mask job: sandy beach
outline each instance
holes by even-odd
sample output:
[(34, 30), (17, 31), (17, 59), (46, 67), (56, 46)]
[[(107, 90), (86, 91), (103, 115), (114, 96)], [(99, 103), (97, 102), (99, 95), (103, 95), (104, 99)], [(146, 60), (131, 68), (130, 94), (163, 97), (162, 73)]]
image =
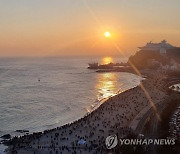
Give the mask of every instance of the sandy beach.
[[(142, 81), (140, 85), (115, 96), (112, 97), (107, 100), (95, 110), (86, 116), (72, 123), (59, 127), (49, 130), (45, 130), (44, 132), (36, 133), (18, 138), (14, 138), (12, 141), (13, 145), (9, 146), (8, 153), (29, 154), (67, 154), (71, 153), (75, 154), (92, 154), (105, 153), (106, 149), (105, 144), (105, 139), (110, 135), (116, 134), (119, 138), (124, 137), (129, 134), (131, 130), (129, 126), (138, 113), (146, 107), (150, 105), (150, 101), (149, 100), (142, 89), (142, 85), (144, 86), (154, 104), (156, 104), (165, 100), (167, 96), (162, 87), (163, 87), (165, 76), (162, 74), (156, 74), (156, 72), (151, 72), (146, 79)], [(82, 139), (86, 142), (82, 145), (78, 143)]]

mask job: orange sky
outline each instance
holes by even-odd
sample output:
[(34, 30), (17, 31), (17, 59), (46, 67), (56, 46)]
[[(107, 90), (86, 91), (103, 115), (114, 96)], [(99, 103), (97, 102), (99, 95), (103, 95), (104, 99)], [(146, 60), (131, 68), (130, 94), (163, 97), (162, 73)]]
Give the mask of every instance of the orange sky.
[[(143, 45), (149, 41), (158, 42), (165, 39), (170, 43), (176, 46), (180, 46), (180, 22), (179, 18), (180, 10), (179, 12), (180, 1), (176, 0), (153, 0), (149, 1), (141, 0), (116, 0), (112, 1), (108, 0), (64, 0), (60, 1), (56, 0), (52, 1), (46, 0), (38, 0), (26, 1), (11, 0), (7, 1), (0, 1), (0, 56), (44, 56), (79, 55), (101, 55), (106, 56), (118, 54), (111, 41), (116, 42), (124, 53), (128, 55), (137, 51), (137, 47)], [(104, 38), (103, 32), (109, 30), (113, 36), (109, 39)]]

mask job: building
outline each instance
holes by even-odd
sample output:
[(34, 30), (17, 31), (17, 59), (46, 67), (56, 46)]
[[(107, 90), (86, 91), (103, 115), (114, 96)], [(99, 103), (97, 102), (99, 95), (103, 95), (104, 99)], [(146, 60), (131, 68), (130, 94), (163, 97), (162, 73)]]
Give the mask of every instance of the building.
[(139, 49), (147, 51), (159, 51), (161, 55), (162, 54), (166, 54), (168, 52), (166, 51), (170, 49), (177, 48), (168, 43), (166, 42), (168, 41), (164, 40), (159, 43), (153, 43), (151, 42), (147, 43), (144, 47), (139, 47)]

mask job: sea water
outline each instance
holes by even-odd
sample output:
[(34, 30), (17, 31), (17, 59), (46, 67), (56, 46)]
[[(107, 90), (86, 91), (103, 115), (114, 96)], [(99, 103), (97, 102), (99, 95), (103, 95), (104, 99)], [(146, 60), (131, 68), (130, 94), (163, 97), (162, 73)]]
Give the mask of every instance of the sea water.
[[(64, 58), (1, 58), (0, 61), (0, 136), (7, 133), (16, 134), (15, 130), (30, 130), (30, 132), (38, 131), (42, 131), (46, 129), (50, 129), (73, 121), (82, 117), (96, 107), (101, 99), (114, 95), (118, 91), (123, 91), (132, 88), (139, 84), (141, 78), (133, 74), (120, 72), (98, 73), (93, 70), (87, 69), (88, 63), (92, 60), (89, 58)], [(116, 58), (116, 62), (124, 61), (124, 59)]]

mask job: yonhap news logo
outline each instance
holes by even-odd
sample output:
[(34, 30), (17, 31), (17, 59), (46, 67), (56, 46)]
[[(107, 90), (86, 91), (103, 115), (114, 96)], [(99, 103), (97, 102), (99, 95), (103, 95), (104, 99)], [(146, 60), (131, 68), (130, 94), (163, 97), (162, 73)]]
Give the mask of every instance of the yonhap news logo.
[(105, 141), (107, 149), (111, 149), (115, 147), (116, 147), (116, 146), (118, 143), (118, 139), (116, 135), (110, 135), (112, 136), (108, 136), (106, 139), (106, 143)]
[(158, 145), (174, 145), (175, 143), (175, 139), (148, 139), (144, 138), (146, 139), (120, 139), (119, 141), (120, 145), (151, 145), (149, 144)]
[(105, 142), (106, 144), (106, 148), (109, 149), (115, 148), (118, 144), (118, 142), (120, 146), (125, 145), (151, 145), (149, 144), (158, 145), (175, 145), (175, 140), (174, 138), (168, 139), (152, 139), (148, 138), (140, 139), (139, 138), (135, 139), (125, 139), (127, 138), (119, 139), (119, 141), (116, 135), (112, 135), (107, 137)]

